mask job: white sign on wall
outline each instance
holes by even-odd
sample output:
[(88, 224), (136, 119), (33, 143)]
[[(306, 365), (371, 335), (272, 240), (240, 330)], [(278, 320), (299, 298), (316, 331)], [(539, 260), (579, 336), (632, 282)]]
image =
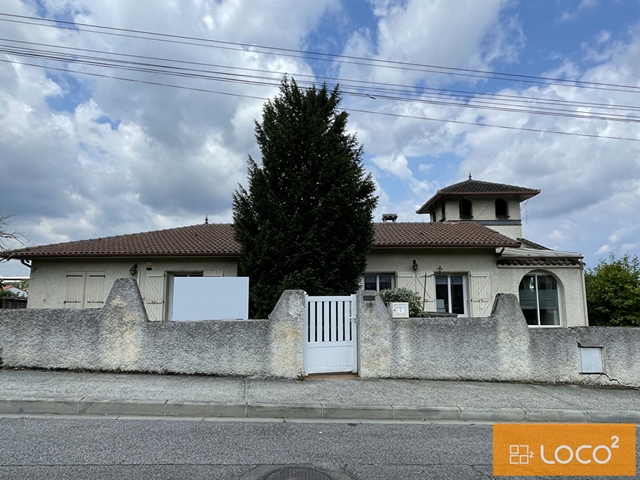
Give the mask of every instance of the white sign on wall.
[(177, 321), (212, 320), (225, 320), (248, 319), (249, 291), (249, 277), (188, 277), (174, 276), (173, 281), (173, 292), (171, 303), (170, 320)]

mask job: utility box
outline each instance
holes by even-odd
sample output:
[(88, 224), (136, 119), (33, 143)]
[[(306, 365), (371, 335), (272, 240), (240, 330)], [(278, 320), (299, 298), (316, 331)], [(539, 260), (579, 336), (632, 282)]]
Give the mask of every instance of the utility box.
[(390, 302), (388, 305), (388, 309), (390, 314), (392, 318), (409, 318), (409, 306), (407, 302)]

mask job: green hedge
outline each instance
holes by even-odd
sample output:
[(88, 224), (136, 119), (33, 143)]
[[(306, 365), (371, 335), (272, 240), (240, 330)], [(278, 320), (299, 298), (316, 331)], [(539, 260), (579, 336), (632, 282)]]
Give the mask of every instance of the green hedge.
[(424, 317), (425, 314), (422, 308), (422, 302), (420, 296), (416, 293), (406, 288), (394, 288), (380, 291), (379, 295), (386, 305), (391, 302), (405, 302), (409, 304), (409, 317)]

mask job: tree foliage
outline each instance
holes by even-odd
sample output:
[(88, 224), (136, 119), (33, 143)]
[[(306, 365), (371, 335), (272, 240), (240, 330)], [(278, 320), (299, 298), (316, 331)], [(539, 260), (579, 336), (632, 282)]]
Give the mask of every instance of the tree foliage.
[(618, 259), (612, 253), (607, 260), (601, 259), (595, 268), (587, 270), (585, 276), (589, 319), (591, 325), (632, 326), (640, 326), (640, 261), (637, 256), (630, 257), (627, 253)]
[(255, 122), (256, 139), (262, 154), (261, 165), (249, 157), (248, 168), (248, 191), (240, 185), (233, 196), (234, 233), (242, 249), (239, 267), (242, 274), (250, 277), (251, 311), (253, 318), (264, 318), (270, 313), (284, 289), (303, 289), (310, 295), (350, 294), (356, 291), (366, 266), (366, 257), (373, 240), (373, 211), (377, 203), (374, 183), (362, 164), (363, 151), (355, 136), (347, 132), (347, 113), (338, 111), (341, 96), (338, 87), (330, 91), (325, 84), (320, 88), (300, 89), (295, 81), (284, 78), (277, 97), (264, 104), (262, 123)]
[(386, 305), (391, 302), (407, 302), (409, 307), (409, 317), (423, 317), (426, 315), (422, 308), (422, 301), (419, 295), (415, 292), (406, 288), (395, 288), (382, 290), (378, 293)]

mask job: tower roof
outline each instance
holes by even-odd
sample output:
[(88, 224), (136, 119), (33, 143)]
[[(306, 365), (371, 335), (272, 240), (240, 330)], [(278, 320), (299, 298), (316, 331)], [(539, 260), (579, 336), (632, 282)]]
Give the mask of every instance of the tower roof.
[(449, 186), (437, 191), (437, 193), (433, 196), (422, 206), (417, 211), (418, 214), (429, 213), (429, 208), (440, 200), (447, 197), (491, 196), (512, 197), (516, 197), (519, 201), (523, 201), (539, 194), (541, 190), (510, 185), (474, 180), (469, 177), (469, 179)]

